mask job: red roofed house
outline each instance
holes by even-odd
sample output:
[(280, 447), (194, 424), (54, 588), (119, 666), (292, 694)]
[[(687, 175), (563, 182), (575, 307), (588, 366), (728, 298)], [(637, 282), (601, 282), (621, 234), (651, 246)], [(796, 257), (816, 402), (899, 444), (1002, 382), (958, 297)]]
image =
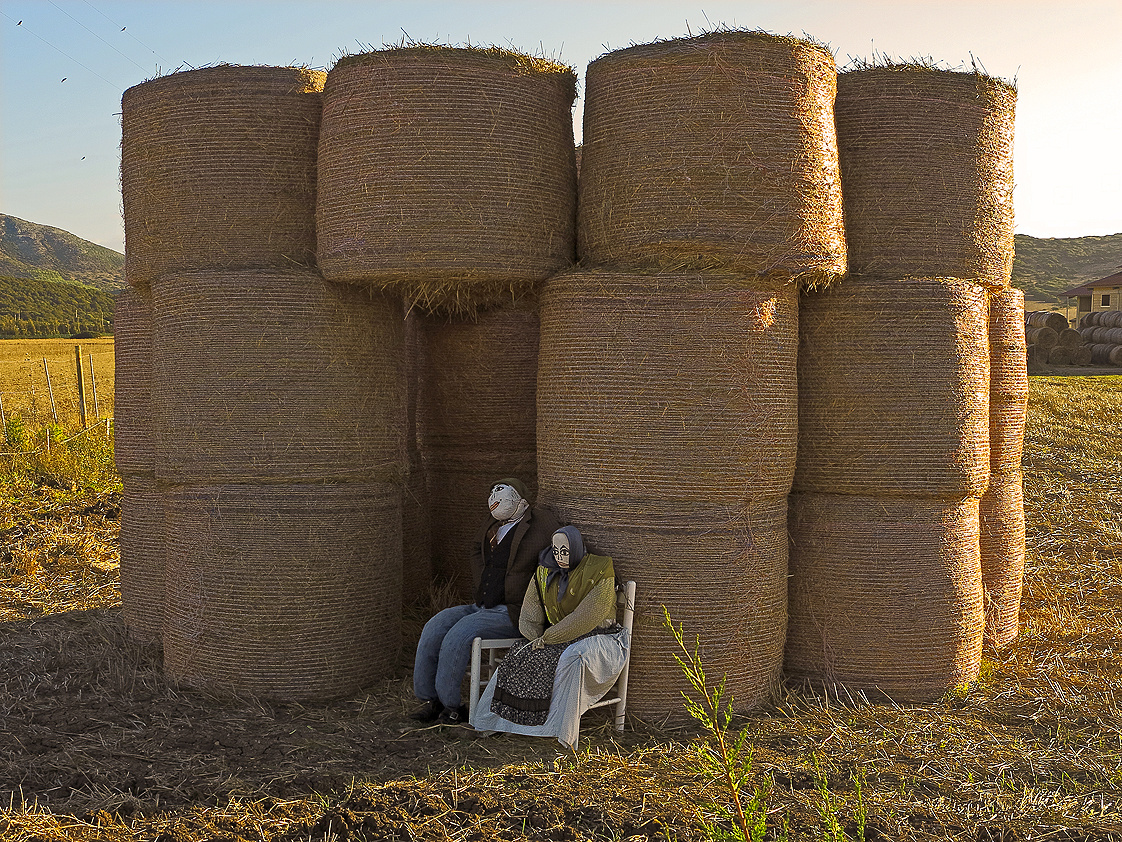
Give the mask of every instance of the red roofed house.
[(1087, 313), (1122, 309), (1122, 272), (1118, 272), (1105, 278), (1080, 285), (1066, 291), (1062, 294), (1069, 299), (1076, 298), (1076, 325), (1081, 317)]

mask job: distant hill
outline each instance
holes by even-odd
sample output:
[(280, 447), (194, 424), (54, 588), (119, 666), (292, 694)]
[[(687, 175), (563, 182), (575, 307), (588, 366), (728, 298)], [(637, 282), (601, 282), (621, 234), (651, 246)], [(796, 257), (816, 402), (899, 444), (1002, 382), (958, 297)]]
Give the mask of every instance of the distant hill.
[(1085, 282), (1108, 276), (1122, 269), (1122, 232), (1114, 235), (1073, 238), (1036, 238), (1025, 235), (1015, 235), (1015, 256), (1012, 275), (1013, 285), (1039, 301), (1066, 303), (1060, 294), (1070, 288)]
[(111, 249), (93, 243), (60, 229), (0, 214), (0, 276), (75, 283), (111, 292), (125, 288), (124, 255)]
[(80, 333), (112, 334), (115, 299), (109, 292), (68, 282), (0, 276), (0, 338), (68, 337)]

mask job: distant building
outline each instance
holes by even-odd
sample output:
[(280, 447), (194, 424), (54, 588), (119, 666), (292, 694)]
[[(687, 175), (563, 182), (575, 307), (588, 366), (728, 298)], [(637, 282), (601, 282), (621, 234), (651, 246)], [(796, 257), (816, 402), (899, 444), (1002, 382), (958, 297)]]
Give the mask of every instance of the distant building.
[(1077, 325), (1081, 317), (1087, 313), (1114, 310), (1122, 310), (1122, 271), (1105, 278), (1080, 285), (1066, 291), (1062, 294), (1070, 300), (1074, 299), (1076, 306), (1075, 321)]

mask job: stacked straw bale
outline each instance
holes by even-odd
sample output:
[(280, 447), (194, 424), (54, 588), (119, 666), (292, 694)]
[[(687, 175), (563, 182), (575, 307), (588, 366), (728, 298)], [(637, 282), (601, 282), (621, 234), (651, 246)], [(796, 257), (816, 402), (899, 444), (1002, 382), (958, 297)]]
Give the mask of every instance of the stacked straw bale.
[(868, 278), (893, 280), (908, 276), (957, 278), (995, 287), (1009, 286), (1013, 253), (1013, 134), (1016, 91), (1010, 84), (978, 73), (947, 72), (915, 65), (892, 65), (860, 69), (839, 74), (835, 109), (844, 198), (850, 271)]
[(286, 268), (314, 265), (316, 241), (314, 210), (316, 187), (316, 153), (325, 73), (302, 68), (219, 66), (163, 76), (128, 89), (122, 97), (122, 157), (121, 172), (128, 282), (145, 287), (164, 272), (209, 269)]
[(579, 250), (583, 265), (735, 271), (772, 280), (798, 278), (810, 285), (826, 284), (846, 270), (846, 251), (833, 107), (837, 75), (832, 53), (818, 44), (755, 32), (725, 32), (643, 45), (609, 53), (588, 65), (580, 193)]
[(1083, 315), (1079, 323), (1079, 332), (1085, 348), (1089, 351), (1090, 357), (1087, 362), (1097, 365), (1122, 365), (1122, 311), (1100, 311)]
[(405, 474), (403, 336), (402, 302), (325, 280), (316, 271), (202, 271), (163, 274), (154, 282), (156, 399), (158, 406), (157, 476), (166, 486), (169, 554), (164, 639), (166, 671), (185, 684), (284, 697), (312, 698), (346, 693), (391, 669), (397, 655), (402, 604), (402, 485)]
[(548, 281), (542, 298), (542, 336), (538, 388), (538, 466), (542, 497), (561, 519), (579, 525), (593, 550), (613, 556), (618, 578), (638, 581), (639, 600), (629, 705), (645, 716), (677, 716), (684, 683), (673, 659), (674, 644), (662, 625), (661, 604), (691, 633), (701, 634), (708, 669), (727, 676), (728, 688), (742, 707), (759, 703), (774, 687), (780, 675), (787, 599), (786, 497), (793, 475), (797, 424), (797, 289), (788, 283), (769, 291), (750, 289), (755, 277), (712, 273), (666, 274), (604, 271), (563, 273)]
[(537, 490), (537, 455), (535, 413), (539, 342), (539, 320), (536, 297), (530, 297), (505, 307), (481, 312), (472, 317), (421, 316), (417, 320), (417, 384), (416, 437), (423, 462), (429, 501), (431, 538), (435, 572), (440, 578), (454, 582), (461, 598), (473, 599), (472, 575), (468, 561), (470, 545), (487, 516), (487, 497), (495, 480), (515, 476), (525, 482), (533, 499)]
[(990, 381), (990, 482), (979, 502), (980, 532), (980, 560), (985, 602), (985, 624), (984, 643), (999, 650), (1017, 637), (1025, 554), (1025, 525), (1021, 465), (1028, 396), (1027, 348), (1023, 329), (1024, 293), (1010, 288), (990, 297), (989, 315)]
[(303, 700), (350, 693), (394, 669), (399, 647), (401, 567), (400, 488), (386, 483), (352, 484), (238, 485), (176, 487), (167, 493), (167, 528), (169, 548), (167, 618), (164, 639), (166, 672), (189, 686), (236, 690), (284, 700)]
[(575, 259), (576, 169), (571, 114), (577, 76), (571, 67), (502, 50), (418, 46), (382, 50), (342, 58), (328, 74), (319, 147), (318, 263), (327, 278), (395, 290), (421, 308), (454, 312), (469, 311), (516, 298)]
[(153, 332), (151, 295), (141, 290), (128, 287), (117, 297), (114, 318), (115, 381), (114, 456), (123, 485), (120, 548), (120, 568), (123, 618), (129, 633), (141, 639), (159, 638), (163, 621), (165, 548), (163, 520), (163, 498), (156, 484), (155, 423), (153, 412)]
[(404, 329), (405, 409), (406, 477), (402, 494), (402, 594), (403, 606), (422, 601), (430, 595), (433, 576), (430, 502), (417, 431), (417, 412), (419, 393), (420, 328), (418, 324), (419, 316), (414, 310), (405, 316)]

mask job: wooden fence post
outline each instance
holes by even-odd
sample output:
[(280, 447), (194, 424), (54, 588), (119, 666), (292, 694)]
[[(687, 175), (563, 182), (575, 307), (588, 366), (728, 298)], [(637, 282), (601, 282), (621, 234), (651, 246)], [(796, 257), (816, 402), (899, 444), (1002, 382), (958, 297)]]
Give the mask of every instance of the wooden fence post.
[(84, 431), (87, 427), (87, 420), (83, 364), (80, 345), (75, 345), (76, 374), (78, 387), (78, 394), (81, 426)]
[(92, 396), (95, 414), (95, 422), (100, 422), (100, 415), (96, 387), (96, 381), (93, 364), (92, 353), (88, 354), (90, 376), (91, 380), (91, 386)]
[(43, 362), (49, 396), (51, 404), (53, 422), (57, 425), (58, 422), (57, 411), (53, 394), (53, 390), (49, 373), (49, 369), (45, 358), (43, 358)]
[(3, 405), (3, 398), (0, 394), (0, 429), (6, 441), (7, 433), (7, 427), (6, 418)]

